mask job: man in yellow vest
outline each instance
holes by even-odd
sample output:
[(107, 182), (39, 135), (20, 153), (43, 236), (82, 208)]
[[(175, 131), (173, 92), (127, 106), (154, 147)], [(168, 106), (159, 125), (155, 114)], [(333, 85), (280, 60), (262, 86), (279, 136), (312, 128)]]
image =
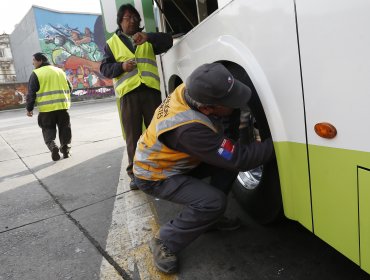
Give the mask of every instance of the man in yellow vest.
[(105, 77), (113, 79), (114, 86), (121, 123), (126, 141), (128, 158), (128, 165), (126, 170), (131, 179), (130, 186), (131, 190), (137, 189), (133, 179), (133, 159), (137, 142), (142, 132), (142, 122), (147, 127), (151, 120), (154, 112), (161, 102), (160, 86), (158, 70), (155, 55), (165, 52), (172, 47), (173, 42), (171, 34), (161, 33), (149, 33), (141, 32), (140, 23), (141, 19), (137, 10), (131, 4), (124, 4), (119, 9), (117, 13), (117, 20), (118, 28), (114, 35), (108, 40), (105, 49), (105, 56), (100, 67), (100, 71)]
[[(246, 171), (257, 167), (272, 159), (274, 152), (271, 138), (246, 145), (225, 136), (221, 125), (222, 117), (230, 116), (235, 108), (244, 108), (251, 96), (251, 89), (234, 78), (228, 70), (220, 63), (212, 63), (200, 66), (190, 75), (185, 84), (178, 86), (172, 94), (167, 97), (155, 112), (151, 123), (138, 142), (134, 162), (135, 182), (139, 189), (150, 195), (184, 205), (183, 210), (173, 219), (162, 226), (157, 237), (153, 238), (150, 245), (156, 267), (161, 271), (167, 273), (177, 272), (178, 268), (177, 254), (199, 236), (210, 229), (225, 230), (234, 230), (240, 227), (239, 219), (229, 219), (223, 216), (226, 207), (227, 195), (239, 171)], [(200, 180), (211, 175), (210, 183)]]
[[(32, 117), (35, 104), (36, 104), (39, 112), (38, 119), (38, 123), (41, 129), (45, 143), (51, 152), (52, 160), (56, 161), (60, 159), (59, 149), (65, 159), (70, 156), (71, 130), (70, 117), (67, 110), (70, 108), (71, 100), (70, 93), (72, 89), (72, 85), (66, 76), (65, 72), (61, 69), (51, 65), (45, 55), (41, 53), (37, 53), (33, 55), (33, 62), (34, 70), (30, 77), (28, 85), (28, 93), (26, 99), (27, 103), (26, 108), (27, 112), (27, 116)], [(55, 142), (57, 132), (56, 127), (58, 127), (60, 144), (60, 150)]]

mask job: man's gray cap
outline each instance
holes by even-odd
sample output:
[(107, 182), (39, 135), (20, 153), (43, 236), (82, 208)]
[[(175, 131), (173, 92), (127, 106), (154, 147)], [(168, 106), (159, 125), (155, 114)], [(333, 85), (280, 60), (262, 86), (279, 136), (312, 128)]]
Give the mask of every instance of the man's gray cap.
[(241, 108), (246, 106), (251, 96), (251, 89), (233, 77), (229, 71), (220, 63), (211, 63), (209, 64), (204, 64), (194, 70), (186, 81), (186, 88), (190, 97), (197, 102), (207, 105), (220, 105), (232, 108)]

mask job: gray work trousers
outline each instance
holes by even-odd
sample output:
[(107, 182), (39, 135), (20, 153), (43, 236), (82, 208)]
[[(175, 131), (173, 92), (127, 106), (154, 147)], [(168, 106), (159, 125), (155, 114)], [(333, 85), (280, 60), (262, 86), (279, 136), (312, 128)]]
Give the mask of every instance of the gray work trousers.
[[(238, 173), (204, 164), (203, 164), (187, 174), (176, 175), (161, 181), (149, 181), (140, 179), (135, 177), (135, 182), (139, 189), (152, 196), (173, 202), (184, 206), (181, 212), (173, 219), (169, 221), (160, 228), (159, 237), (163, 242), (172, 252), (177, 253), (183, 249), (203, 233), (219, 219), (225, 211), (227, 204), (227, 195)], [(210, 177), (210, 183), (199, 179)]]

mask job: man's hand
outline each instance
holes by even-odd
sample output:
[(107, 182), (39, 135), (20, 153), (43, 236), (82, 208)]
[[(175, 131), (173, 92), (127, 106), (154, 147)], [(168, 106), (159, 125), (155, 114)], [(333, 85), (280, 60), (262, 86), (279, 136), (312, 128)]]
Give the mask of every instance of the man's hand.
[(148, 38), (148, 35), (146, 33), (142, 32), (138, 32), (132, 36), (132, 38), (133, 40), (136, 45), (140, 45), (146, 42)]
[(133, 59), (126, 61), (122, 63), (122, 69), (126, 72), (130, 72), (136, 68), (136, 61)]
[(27, 115), (28, 117), (32, 117), (33, 115), (33, 111), (27, 111)]

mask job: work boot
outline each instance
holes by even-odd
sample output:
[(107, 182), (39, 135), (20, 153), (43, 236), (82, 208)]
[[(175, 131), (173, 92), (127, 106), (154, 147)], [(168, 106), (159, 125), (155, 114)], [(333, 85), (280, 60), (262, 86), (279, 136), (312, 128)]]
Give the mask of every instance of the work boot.
[(60, 152), (62, 153), (64, 159), (69, 158), (71, 155), (69, 151), (70, 147), (64, 146), (60, 148)]
[(56, 146), (52, 149), (51, 154), (51, 156), (53, 161), (58, 161), (60, 159), (59, 150), (57, 146)]
[(212, 231), (216, 230), (223, 231), (231, 231), (239, 229), (241, 227), (241, 223), (239, 219), (237, 218), (233, 219), (222, 216), (217, 222), (210, 227), (207, 231)]
[(62, 153), (63, 155), (64, 160), (65, 159), (70, 157), (72, 155), (68, 152), (64, 152)]
[(178, 261), (177, 256), (168, 249), (163, 243), (164, 242), (159, 239), (154, 237), (150, 242), (150, 249), (153, 255), (153, 258), (155, 266), (162, 272), (169, 274), (176, 273), (178, 270)]
[(133, 174), (128, 174), (131, 180), (129, 186), (131, 191), (132, 190), (138, 190), (138, 188), (136, 184), (135, 185), (134, 176)]

